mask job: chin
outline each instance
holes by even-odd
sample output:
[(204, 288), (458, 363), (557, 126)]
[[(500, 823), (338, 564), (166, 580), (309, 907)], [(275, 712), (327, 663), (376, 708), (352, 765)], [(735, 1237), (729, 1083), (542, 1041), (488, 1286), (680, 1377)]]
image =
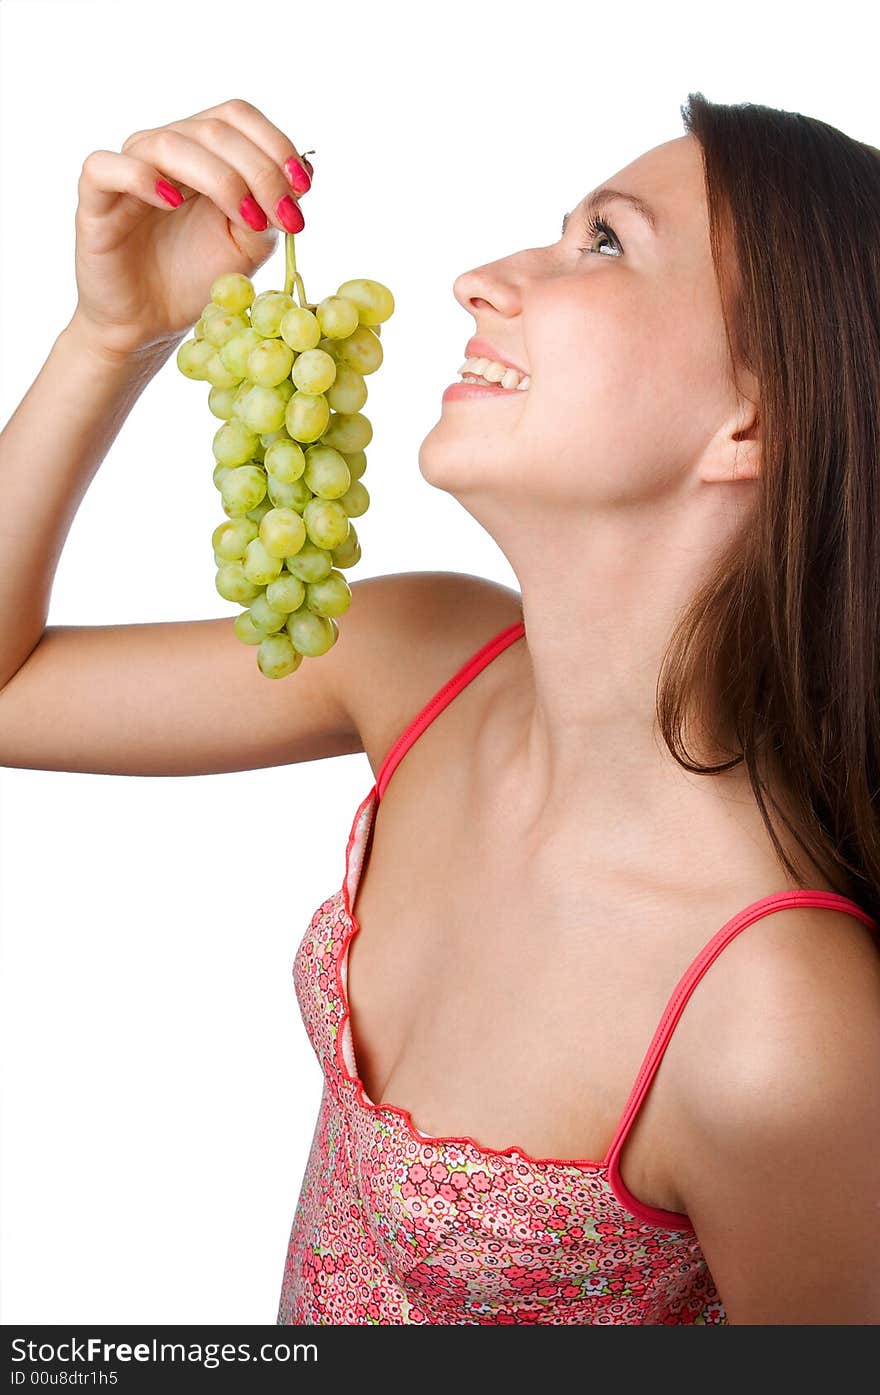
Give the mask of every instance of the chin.
[(433, 486), (441, 489), (450, 488), (464, 476), (464, 463), (461, 439), (456, 440), (454, 434), (448, 431), (446, 425), (441, 418), (423, 439), (419, 448), (418, 461), (420, 472), (425, 480)]

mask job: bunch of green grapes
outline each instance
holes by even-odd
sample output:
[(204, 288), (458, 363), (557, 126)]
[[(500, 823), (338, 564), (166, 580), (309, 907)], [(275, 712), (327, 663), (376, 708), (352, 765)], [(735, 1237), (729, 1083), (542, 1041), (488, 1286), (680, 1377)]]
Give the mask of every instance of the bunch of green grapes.
[[(330, 649), (339, 635), (336, 621), (351, 605), (351, 590), (341, 571), (358, 563), (362, 551), (352, 519), (365, 514), (371, 500), (362, 479), (373, 426), (361, 410), (368, 396), (364, 378), (383, 363), (379, 326), (394, 313), (393, 293), (376, 280), (352, 279), (314, 306), (307, 303), (293, 255), (293, 236), (287, 233), (287, 276), (285, 290), (256, 293), (251, 279), (237, 272), (218, 276), (192, 336), (178, 348), (177, 365), (185, 377), (212, 383), (207, 405), (223, 422), (213, 438), (214, 478), (226, 517), (212, 532), (217, 592), (226, 599), (245, 607), (232, 622), (240, 641), (257, 647), (257, 664), (267, 678), (282, 678), (298, 669), (304, 656), (318, 656)], [(295, 282), (301, 295), (298, 306), (290, 292)]]

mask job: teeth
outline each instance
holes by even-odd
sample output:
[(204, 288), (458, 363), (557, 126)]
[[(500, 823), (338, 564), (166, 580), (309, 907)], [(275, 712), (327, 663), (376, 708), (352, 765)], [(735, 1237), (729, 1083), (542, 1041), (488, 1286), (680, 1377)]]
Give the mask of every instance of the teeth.
[(463, 362), (458, 371), (460, 375), (471, 377), (502, 386), (505, 390), (527, 390), (531, 382), (529, 374), (521, 375), (518, 370), (487, 358), (468, 358)]

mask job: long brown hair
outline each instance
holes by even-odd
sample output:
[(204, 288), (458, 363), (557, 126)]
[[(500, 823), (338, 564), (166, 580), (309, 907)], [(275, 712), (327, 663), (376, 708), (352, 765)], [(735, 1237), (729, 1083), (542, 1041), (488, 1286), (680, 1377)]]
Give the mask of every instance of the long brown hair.
[[(719, 105), (696, 92), (681, 109), (685, 128), (700, 141), (712, 248), (734, 381), (738, 361), (747, 364), (760, 386), (761, 465), (754, 512), (687, 607), (672, 637), (658, 678), (656, 714), (663, 740), (678, 763), (696, 774), (713, 774), (743, 763), (772, 843), (786, 871), (801, 886), (805, 881), (779, 841), (764, 796), (830, 884), (880, 920), (880, 530), (880, 151), (815, 118), (756, 104)], [(699, 763), (686, 750), (683, 732), (694, 714), (716, 749), (732, 750), (716, 732), (736, 733), (735, 759), (714, 765)], [(771, 793), (778, 780), (793, 818), (788, 818)]]

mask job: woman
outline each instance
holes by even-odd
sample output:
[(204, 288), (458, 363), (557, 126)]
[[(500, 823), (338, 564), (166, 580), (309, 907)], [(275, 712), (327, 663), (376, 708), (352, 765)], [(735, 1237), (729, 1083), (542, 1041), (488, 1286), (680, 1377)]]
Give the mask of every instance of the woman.
[[(359, 581), (337, 645), (289, 683), (267, 683), (225, 619), (182, 625), (45, 627), (53, 571), (77, 504), (136, 397), (195, 322), (218, 273), (255, 271), (298, 209), (309, 180), (292, 142), (250, 104), (236, 100), (90, 155), (83, 164), (77, 220), (77, 309), (0, 439), (6, 515), (28, 532), (4, 551), (0, 760), (16, 767), (139, 774), (223, 772), (366, 751), (377, 780), (354, 816), (343, 887), (316, 910), (293, 966), (300, 1008), (327, 1081), (289, 1243), (279, 1323), (872, 1323), (880, 1320), (878, 830), (877, 421), (880, 417), (880, 168), (876, 151), (815, 120), (758, 106), (716, 106), (691, 93), (683, 136), (645, 152), (571, 212), (560, 239), (459, 276), (455, 295), (474, 320), (467, 366), (496, 380), (509, 365), (527, 376), (448, 397), (419, 454), (424, 478), (454, 495), (493, 536), (514, 568), (522, 593), (461, 573), (392, 575)], [(39, 476), (18, 468), (38, 428), (53, 434)]]

